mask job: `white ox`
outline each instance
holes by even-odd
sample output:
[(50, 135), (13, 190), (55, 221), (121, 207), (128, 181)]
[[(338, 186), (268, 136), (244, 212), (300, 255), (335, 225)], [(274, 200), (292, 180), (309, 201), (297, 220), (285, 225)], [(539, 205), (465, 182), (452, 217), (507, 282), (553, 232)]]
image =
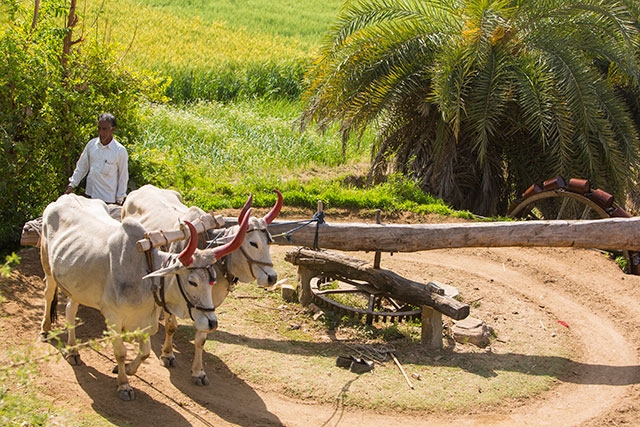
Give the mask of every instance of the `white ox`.
[[(118, 395), (124, 400), (134, 400), (135, 394), (126, 376), (135, 374), (139, 366), (150, 354), (149, 336), (137, 338), (140, 350), (133, 361), (126, 365), (126, 348), (119, 333), (141, 331), (151, 335), (156, 333), (162, 307), (180, 317), (192, 316), (197, 330), (213, 331), (217, 326), (211, 295), (211, 266), (220, 258), (225, 256), (240, 245), (248, 227), (248, 220), (244, 222), (235, 240), (215, 249), (197, 250), (197, 240), (191, 238), (185, 250), (178, 255), (151, 248), (146, 254), (137, 251), (136, 242), (144, 237), (146, 230), (138, 221), (128, 218), (120, 222), (110, 217), (106, 204), (102, 201), (69, 194), (48, 205), (43, 214), (41, 260), (45, 276), (45, 309), (41, 329), (41, 337), (45, 339), (55, 318), (58, 286), (70, 299), (66, 307), (66, 321), (73, 326), (79, 304), (100, 310), (104, 316), (109, 330), (115, 333), (113, 345), (117, 366)], [(70, 326), (67, 345), (71, 346), (69, 363), (79, 363), (75, 340), (75, 330)], [(187, 224), (191, 237), (197, 235), (193, 225)]]
[[(271, 210), (262, 218), (250, 217), (247, 235), (239, 250), (232, 252), (215, 264), (216, 282), (212, 289), (213, 307), (217, 307), (222, 303), (237, 281), (248, 283), (255, 279), (259, 286), (266, 286), (275, 284), (277, 280), (277, 273), (273, 267), (270, 252), (271, 237), (268, 231), (268, 225), (278, 216), (283, 203), (282, 194), (276, 190), (278, 198)], [(172, 190), (158, 188), (148, 184), (132, 192), (127, 196), (122, 211), (122, 218), (132, 217), (137, 219), (148, 229), (165, 229), (175, 227), (180, 221), (193, 221), (205, 214), (201, 208), (194, 206), (188, 207), (184, 205), (180, 194)], [(172, 338), (178, 326), (175, 316), (165, 316), (165, 328), (166, 334), (161, 357), (166, 367), (176, 366), (175, 357), (173, 350)], [(207, 337), (206, 332), (196, 331), (194, 363), (202, 363), (203, 347)], [(238, 232), (238, 225), (224, 229), (222, 235), (215, 237), (212, 232), (221, 230), (212, 230), (206, 238), (218, 241), (225, 241)], [(251, 195), (237, 219), (241, 222), (252, 200)], [(199, 247), (203, 247), (207, 244), (206, 239), (200, 236)], [(206, 377), (200, 382), (194, 382), (199, 385), (208, 385), (209, 381)], [(179, 249), (180, 242), (176, 242), (178, 246), (172, 246), (170, 250), (175, 251)]]

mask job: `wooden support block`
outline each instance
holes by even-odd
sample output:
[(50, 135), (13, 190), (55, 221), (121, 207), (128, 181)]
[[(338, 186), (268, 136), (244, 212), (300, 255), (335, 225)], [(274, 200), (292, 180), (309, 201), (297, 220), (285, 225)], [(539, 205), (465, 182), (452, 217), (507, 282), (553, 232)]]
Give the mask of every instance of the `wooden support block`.
[(291, 302), (291, 303), (298, 302), (297, 294), (296, 289), (295, 287), (289, 284), (281, 284), (281, 295), (284, 301)]
[(585, 179), (575, 178), (571, 178), (568, 183), (567, 188), (569, 191), (581, 194), (584, 194), (590, 191), (590, 185), (589, 181)]
[(141, 239), (136, 242), (136, 248), (138, 252), (144, 252), (149, 250), (152, 248), (151, 243), (149, 240), (145, 239)]
[(544, 181), (543, 186), (544, 191), (551, 191), (553, 190), (566, 188), (566, 184), (564, 180), (561, 176), (557, 176), (557, 177)]
[(442, 318), (442, 313), (428, 306), (423, 306), (421, 317), (422, 322), (421, 343), (431, 350), (442, 349), (442, 339), (443, 335)]
[(522, 195), (522, 199), (526, 199), (531, 196), (539, 193), (542, 192), (542, 188), (537, 184), (532, 184)]

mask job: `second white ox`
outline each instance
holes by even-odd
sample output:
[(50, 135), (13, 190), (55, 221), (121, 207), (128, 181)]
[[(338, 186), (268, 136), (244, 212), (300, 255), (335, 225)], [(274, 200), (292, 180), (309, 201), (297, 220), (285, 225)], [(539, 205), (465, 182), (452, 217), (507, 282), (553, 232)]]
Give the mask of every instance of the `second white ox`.
[[(277, 273), (273, 267), (270, 252), (271, 237), (268, 231), (268, 226), (277, 216), (282, 208), (283, 200), (281, 193), (276, 190), (277, 201), (270, 211), (262, 218), (252, 217), (247, 211), (252, 200), (251, 195), (238, 218), (239, 223), (243, 222), (243, 217), (250, 222), (246, 237), (239, 249), (231, 253), (215, 264), (216, 282), (212, 289), (212, 296), (214, 307), (218, 307), (222, 303), (237, 281), (248, 283), (255, 279), (259, 286), (266, 286), (275, 284), (277, 280)], [(128, 194), (122, 210), (122, 218), (132, 217), (137, 219), (148, 229), (165, 229), (174, 227), (182, 221), (194, 221), (206, 213), (201, 208), (194, 206), (188, 207), (183, 204), (180, 194), (173, 190), (161, 189), (152, 185), (146, 185)], [(166, 367), (176, 366), (175, 357), (173, 350), (172, 338), (178, 327), (175, 316), (165, 316), (165, 327), (166, 335), (161, 357)], [(202, 352), (207, 336), (206, 332), (196, 331), (194, 362), (202, 365)], [(216, 237), (212, 235), (207, 238), (225, 242), (237, 233), (239, 226), (237, 225), (224, 230), (222, 235)], [(209, 385), (209, 380), (205, 377), (192, 378), (197, 385)], [(180, 250), (180, 241), (170, 247), (172, 251)], [(199, 246), (203, 247), (208, 243), (201, 236)]]
[[(218, 326), (211, 295), (211, 267), (216, 261), (239, 247), (246, 234), (248, 220), (244, 221), (235, 239), (223, 246), (206, 250), (198, 250), (195, 228), (189, 223), (190, 239), (186, 248), (179, 254), (152, 249), (146, 254), (137, 251), (136, 242), (144, 237), (146, 230), (136, 219), (127, 218), (120, 222), (110, 217), (106, 204), (102, 201), (69, 194), (48, 205), (43, 214), (41, 260), (45, 275), (45, 309), (41, 329), (41, 337), (46, 338), (56, 314), (57, 288), (61, 289), (70, 298), (65, 311), (68, 324), (73, 325), (79, 304), (100, 310), (110, 330), (116, 333), (113, 342), (114, 353), (117, 363), (118, 394), (122, 400), (133, 400), (135, 396), (126, 376), (135, 374), (139, 366), (150, 354), (150, 343), (148, 337), (138, 337), (139, 351), (132, 363), (125, 364), (127, 350), (119, 333), (142, 331), (151, 335), (156, 333), (162, 307), (181, 317), (192, 316), (197, 330), (210, 332)], [(68, 344), (71, 348), (69, 363), (79, 363), (75, 341), (75, 332), (72, 326), (68, 333)]]

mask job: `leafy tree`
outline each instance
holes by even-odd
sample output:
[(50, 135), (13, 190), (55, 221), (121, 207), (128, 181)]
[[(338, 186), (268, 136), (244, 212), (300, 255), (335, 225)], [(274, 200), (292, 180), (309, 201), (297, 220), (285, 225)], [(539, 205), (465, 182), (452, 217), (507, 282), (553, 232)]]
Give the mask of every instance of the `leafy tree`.
[(97, 115), (102, 112), (112, 112), (118, 119), (118, 137), (125, 145), (133, 143), (136, 138), (140, 103), (145, 100), (161, 100), (162, 87), (159, 80), (149, 75), (135, 73), (125, 67), (115, 56), (115, 48), (98, 40), (79, 38), (70, 42), (69, 29), (60, 18), (69, 15), (64, 0), (47, 1), (33, 9), (27, 9), (24, 2), (17, 0), (0, 0), (0, 9), (9, 19), (0, 22), (0, 100), (0, 169), (4, 172), (0, 183), (0, 246), (4, 251), (18, 246), (22, 224), (41, 215), (45, 206), (62, 194), (78, 158), (87, 141), (96, 135)]
[(509, 199), (532, 184), (557, 175), (588, 178), (595, 185), (621, 196), (637, 175), (639, 139), (634, 104), (638, 94), (638, 34), (636, 5), (632, 1), (620, 2), (598, 0), (357, 0), (345, 3), (309, 75), (309, 87), (305, 95), (306, 107), (301, 118), (303, 127), (315, 122), (321, 129), (338, 122), (345, 138), (374, 125), (378, 136), (372, 150), (370, 181), (385, 174), (389, 168), (414, 176), (424, 190), (438, 196), (454, 206), (485, 215), (504, 213)]

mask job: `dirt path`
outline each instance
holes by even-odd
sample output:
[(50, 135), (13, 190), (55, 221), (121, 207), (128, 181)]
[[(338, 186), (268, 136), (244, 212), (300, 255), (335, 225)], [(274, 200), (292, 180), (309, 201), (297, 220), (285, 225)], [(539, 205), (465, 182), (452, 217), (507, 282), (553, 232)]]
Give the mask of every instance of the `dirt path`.
[[(159, 335), (153, 337), (153, 353), (131, 382), (137, 393), (135, 402), (122, 403), (114, 391), (113, 360), (111, 348), (82, 351), (84, 365), (73, 367), (56, 358), (42, 364), (38, 381), (39, 391), (57, 404), (79, 414), (96, 413), (117, 425), (155, 426), (313, 426), (466, 425), (607, 426), (639, 424), (640, 370), (639, 357), (640, 327), (640, 277), (624, 275), (612, 261), (597, 251), (562, 249), (499, 248), (495, 249), (480, 248), (401, 254), (385, 259), (385, 266), (404, 275), (436, 274), (446, 280), (452, 278), (485, 302), (483, 315), (494, 315), (495, 321), (518, 321), (532, 328), (550, 328), (552, 319), (563, 320), (578, 344), (571, 356), (571, 370), (559, 378), (556, 386), (539, 398), (507, 403), (503, 408), (473, 408), (473, 415), (427, 414), (419, 416), (365, 412), (338, 405), (316, 405), (290, 399), (261, 389), (240, 378), (223, 363), (214, 363), (215, 369), (207, 369), (212, 385), (198, 388), (191, 384), (186, 363), (171, 371), (161, 367), (156, 357), (161, 343)], [(22, 262), (9, 280), (4, 280), (0, 289), (6, 300), (0, 308), (3, 315), (0, 334), (3, 349), (35, 342), (39, 328), (42, 306), (42, 273), (35, 248), (21, 250)], [(99, 337), (103, 321), (100, 313), (81, 308), (79, 315), (85, 322), (82, 335)], [(489, 303), (508, 293), (517, 303), (517, 307)], [(191, 358), (192, 346), (183, 346), (181, 357)], [(274, 257), (283, 257), (286, 247), (274, 247)], [(43, 352), (52, 349), (48, 344), (39, 344)], [(501, 357), (498, 346), (494, 357)]]

